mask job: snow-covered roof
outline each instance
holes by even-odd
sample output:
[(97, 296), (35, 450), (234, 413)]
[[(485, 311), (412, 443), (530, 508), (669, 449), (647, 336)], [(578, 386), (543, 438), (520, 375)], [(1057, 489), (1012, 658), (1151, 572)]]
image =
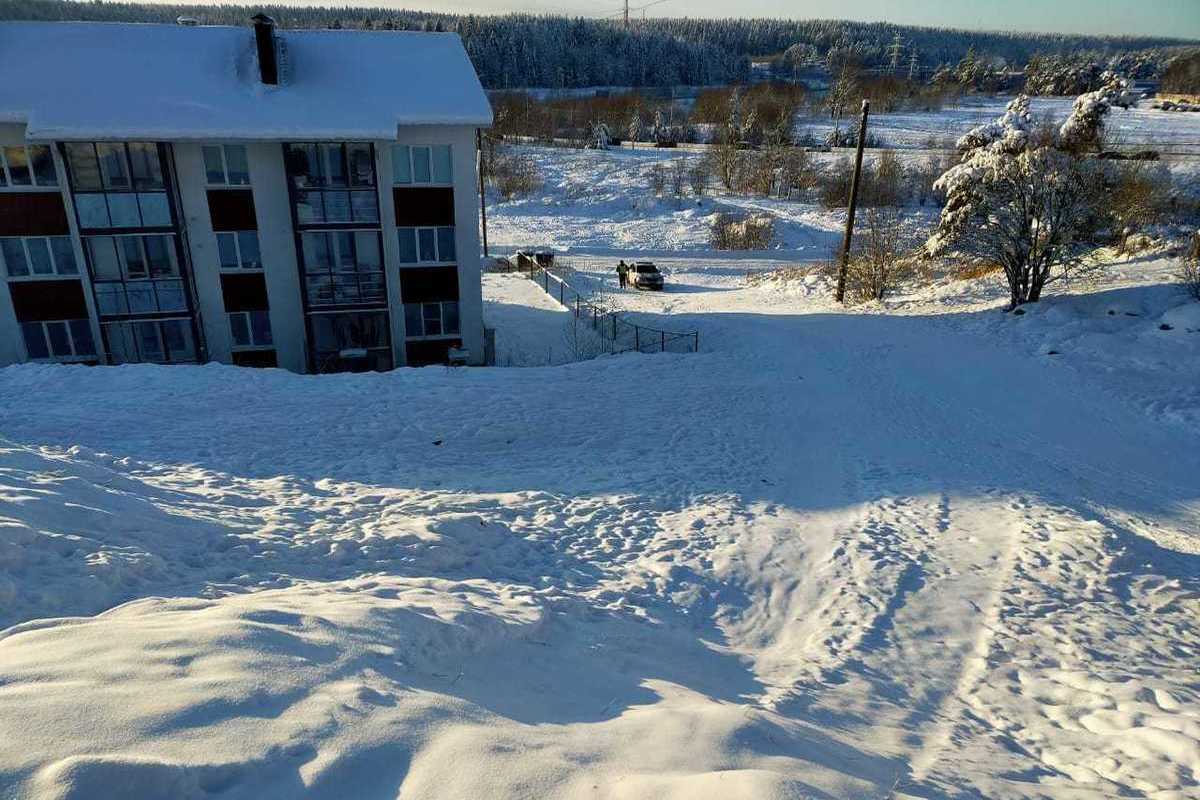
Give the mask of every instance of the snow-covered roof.
[(156, 140), (236, 139), (259, 140), (320, 139), (394, 139), (399, 126), (425, 124), (491, 125), (493, 113), (457, 33), (324, 30), (281, 30), (281, 85), (269, 86), (260, 83), (253, 28), (69, 22), (4, 22), (0, 28), (0, 122), (23, 122), (29, 140), (149, 139)]

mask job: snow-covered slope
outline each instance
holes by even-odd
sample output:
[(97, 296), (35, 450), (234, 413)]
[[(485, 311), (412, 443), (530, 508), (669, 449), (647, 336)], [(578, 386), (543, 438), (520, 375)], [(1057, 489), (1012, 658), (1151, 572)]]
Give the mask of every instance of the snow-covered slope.
[[(1157, 310), (1131, 327), (1056, 340), (1064, 355), (1045, 357), (1040, 336), (1072, 329), (1051, 315), (1103, 308), (1101, 300), (1055, 301), (1022, 318), (998, 314), (984, 292), (954, 301), (948, 287), (897, 300), (891, 311), (843, 312), (800, 287), (749, 286), (731, 265), (667, 262), (669, 291), (618, 295), (631, 313), (703, 323), (701, 355), (625, 356), (539, 369), (404, 370), (389, 374), (311, 377), (224, 367), (15, 367), (0, 371), (0, 591), (0, 724), (0, 796), (19, 798), (511, 798), (1028, 797), (1195, 796), (1200, 782), (1200, 439), (1195, 391), (1176, 387), (1170, 412), (1142, 403), (1118, 347), (1140, 350), (1138, 380), (1193, 381), (1200, 334), (1175, 326), (1170, 358), (1148, 355), (1151, 323), (1188, 316), (1182, 298), (1156, 288), (1156, 272), (1129, 279), (1124, 303)], [(1107, 348), (1114, 371), (1089, 368)], [(529, 318), (510, 314), (495, 324), (527, 327)], [(500, 299), (519, 304), (520, 286), (508, 286)]]

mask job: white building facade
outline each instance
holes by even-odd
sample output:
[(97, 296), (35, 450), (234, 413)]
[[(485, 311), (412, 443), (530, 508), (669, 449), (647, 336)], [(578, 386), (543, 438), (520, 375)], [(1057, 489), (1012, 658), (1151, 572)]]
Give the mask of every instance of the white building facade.
[[(0, 311), (0, 365), (24, 361), (70, 361), (102, 364), (219, 362), (311, 372), (357, 371), (485, 359), (478, 229), (477, 129), (491, 124), (491, 110), (457, 35), (402, 32), (280, 31), (260, 15), (252, 28), (68, 23), (0, 23), (0, 71), (15, 78), (0, 89)], [(78, 85), (91, 66), (95, 85)]]

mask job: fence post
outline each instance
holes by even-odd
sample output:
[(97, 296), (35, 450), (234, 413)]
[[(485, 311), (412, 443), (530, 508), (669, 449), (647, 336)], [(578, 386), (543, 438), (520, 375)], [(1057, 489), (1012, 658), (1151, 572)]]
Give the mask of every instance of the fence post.
[(640, 326), (635, 325), (635, 349), (640, 353)]
[(693, 352), (698, 353), (698, 330), (694, 334), (694, 348)]
[(565, 306), (564, 297), (564, 293), (565, 285), (560, 280), (559, 285), (559, 301), (561, 305)]
[(615, 342), (617, 337), (616, 330), (616, 318), (615, 314), (611, 317), (612, 321), (612, 335), (611, 340)]
[(660, 352), (665, 352), (665, 331), (661, 331), (661, 337)]

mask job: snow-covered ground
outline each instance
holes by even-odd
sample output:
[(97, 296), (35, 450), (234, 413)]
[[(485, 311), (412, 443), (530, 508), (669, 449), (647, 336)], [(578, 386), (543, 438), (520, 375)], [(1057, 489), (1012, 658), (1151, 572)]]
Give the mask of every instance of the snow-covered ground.
[[(597, 151), (524, 147), (522, 151), (533, 155), (544, 184), (533, 194), (507, 202), (488, 205), (489, 238), (493, 253), (506, 253), (529, 247), (551, 248), (560, 252), (612, 256), (651, 256), (682, 252), (702, 252), (711, 257), (744, 260), (745, 254), (720, 254), (709, 250), (712, 217), (720, 212), (767, 213), (775, 218), (775, 237), (770, 252), (759, 255), (803, 261), (827, 259), (840, 241), (845, 219), (843, 210), (830, 211), (815, 203), (717, 194), (696, 198), (655, 197), (649, 188), (651, 171), (656, 164), (668, 164), (677, 159), (689, 163), (702, 155), (643, 147)], [(911, 210), (912, 221), (927, 223), (936, 216), (936, 208)]]
[[(711, 254), (686, 226), (677, 248), (621, 233), (640, 220), (615, 181), (598, 189), (595, 238), (568, 256), (580, 282), (611, 284), (615, 253), (652, 254), (668, 276), (664, 293), (606, 290), (631, 316), (701, 332), (699, 355), (627, 355), (525, 369), (418, 369), (375, 375), (304, 376), (220, 366), (87, 368), (27, 365), (0, 370), (0, 627), (0, 722), (0, 798), (857, 798), (1186, 798), (1200, 795), (1200, 311), (1170, 282), (1175, 263), (1164, 254), (1124, 260), (1016, 315), (1002, 314), (997, 282), (941, 280), (868, 307), (838, 307), (818, 274), (748, 281), (747, 274), (794, 264), (799, 246), (739, 256)], [(520, 276), (487, 275), (485, 316), (513, 365), (568, 361), (563, 310)], [(585, 219), (548, 180), (547, 200), (515, 202), (491, 218), (501, 241), (586, 239)]]
[[(924, 148), (932, 141), (943, 147), (951, 147), (958, 137), (977, 126), (991, 121), (1002, 115), (1011, 95), (969, 95), (934, 112), (912, 111), (873, 114), (870, 118), (870, 129), (888, 148)], [(1108, 133), (1113, 146), (1157, 149), (1165, 153), (1180, 152), (1200, 154), (1200, 114), (1153, 110), (1151, 101), (1140, 101), (1136, 107), (1128, 109), (1113, 108), (1107, 120)], [(1060, 124), (1070, 113), (1075, 97), (1033, 97), (1030, 108), (1036, 119), (1048, 119)], [(827, 117), (807, 117), (797, 121), (799, 131), (811, 130), (818, 138), (832, 130), (832, 123)]]

